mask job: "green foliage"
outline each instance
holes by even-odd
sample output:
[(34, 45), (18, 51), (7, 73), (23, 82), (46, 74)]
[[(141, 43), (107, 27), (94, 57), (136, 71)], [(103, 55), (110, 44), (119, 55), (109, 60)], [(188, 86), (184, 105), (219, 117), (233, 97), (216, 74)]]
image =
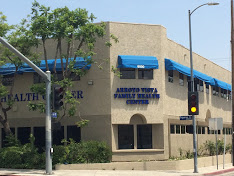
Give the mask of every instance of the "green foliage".
[(183, 151), (181, 147), (178, 149), (180, 157), (184, 156), (183, 155)]
[[(110, 162), (111, 156), (111, 151), (105, 142), (91, 141), (76, 143), (72, 138), (68, 141), (65, 140), (61, 141), (67, 144), (65, 145), (53, 146), (54, 152), (52, 157), (53, 165), (60, 163), (70, 163), (68, 164), (77, 163), (103, 163)], [(12, 135), (7, 137), (7, 147), (0, 149), (0, 168), (5, 168), (26, 169), (44, 169), (45, 165), (45, 153), (40, 154), (34, 144), (35, 140), (34, 136), (31, 134), (29, 139), (30, 143), (23, 145)]]
[(29, 103), (27, 106), (28, 106), (30, 111), (37, 111), (37, 110), (41, 113), (45, 113), (45, 103), (43, 102), (32, 103), (30, 100)]
[(19, 140), (12, 134), (11, 134), (7, 136), (6, 135), (5, 143), (6, 141), (6, 146), (9, 147), (14, 146), (19, 147), (21, 145)]
[(111, 70), (114, 74), (115, 75), (119, 77), (121, 77), (121, 74), (119, 70), (118, 72), (118, 69), (113, 66), (112, 66)]
[(225, 152), (228, 153), (232, 153), (232, 143), (231, 145), (230, 143), (226, 145)]
[[(216, 143), (212, 141), (209, 140), (204, 143), (204, 144), (199, 147), (198, 152), (198, 156), (208, 156), (206, 155), (212, 156), (216, 155)], [(177, 160), (190, 159), (194, 157), (194, 153), (189, 150), (185, 150), (185, 151), (181, 148), (178, 149), (180, 157), (179, 155), (179, 157), (172, 156), (171, 155), (170, 160)], [(224, 150), (224, 141), (219, 139), (217, 142), (218, 154), (219, 155), (223, 154)], [(225, 151), (227, 153), (231, 153), (232, 147), (232, 145), (227, 143)]]
[(89, 122), (89, 120), (85, 120), (83, 119), (78, 122), (76, 122), (76, 124), (77, 126), (82, 128), (83, 127), (87, 126)]
[(215, 143), (209, 140), (210, 141), (206, 141), (204, 144), (205, 148), (208, 152), (209, 155), (211, 156), (215, 155), (216, 147), (215, 148)]
[(6, 87), (1, 84), (0, 85), (0, 98), (4, 97), (9, 93)]
[(7, 137), (7, 146), (9, 147), (1, 148), (0, 151), (0, 167), (3, 168), (9, 168), (28, 169), (43, 169), (45, 165), (45, 154), (38, 154), (37, 149), (34, 144), (35, 139), (31, 134), (30, 137), (30, 143), (23, 145), (21, 145), (19, 141), (12, 135)]
[(189, 151), (191, 150), (186, 150), (188, 151), (185, 151), (185, 157), (189, 159), (193, 158), (194, 156), (193, 152)]
[(55, 162), (62, 163), (66, 163), (70, 164), (75, 163), (103, 163), (110, 162), (111, 156), (111, 151), (110, 149), (105, 142), (93, 141), (83, 141), (77, 144), (74, 140), (70, 139), (69, 141), (63, 141), (67, 143), (67, 145), (65, 146), (56, 146), (54, 149)]
[(4, 37), (7, 33), (7, 32), (13, 28), (13, 26), (6, 23), (7, 20), (5, 19), (8, 18), (4, 15), (2, 14), (4, 13), (0, 12), (0, 37)]

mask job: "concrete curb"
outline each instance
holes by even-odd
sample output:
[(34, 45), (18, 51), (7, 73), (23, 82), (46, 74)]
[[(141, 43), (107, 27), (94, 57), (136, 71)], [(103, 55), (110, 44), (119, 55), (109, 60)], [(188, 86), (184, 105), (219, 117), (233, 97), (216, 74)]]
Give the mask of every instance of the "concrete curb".
[(224, 174), (225, 173), (234, 171), (234, 168), (229, 168), (231, 169), (227, 169), (213, 172), (209, 173), (202, 174), (205, 176), (212, 175), (217, 175)]

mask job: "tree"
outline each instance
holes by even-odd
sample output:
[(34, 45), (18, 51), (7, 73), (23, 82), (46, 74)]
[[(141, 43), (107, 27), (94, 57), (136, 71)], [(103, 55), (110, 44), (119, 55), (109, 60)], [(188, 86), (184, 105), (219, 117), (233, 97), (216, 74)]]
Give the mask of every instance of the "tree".
[[(6, 23), (6, 16), (4, 16), (0, 11), (0, 31), (1, 37), (3, 37), (23, 54), (28, 57), (37, 64), (39, 55), (35, 53), (31, 52), (31, 48), (34, 47), (38, 46), (39, 40), (35, 38), (31, 31), (30, 29), (29, 31), (29, 23), (24, 18), (21, 23), (18, 25), (13, 26)], [(0, 46), (0, 58), (1, 56), (0, 66), (2, 66), (6, 63), (10, 63), (14, 66), (15, 70), (13, 74), (14, 76), (12, 82), (12, 84), (9, 89), (1, 83), (0, 86), (0, 98), (2, 98), (8, 95), (9, 95), (9, 97), (5, 105), (1, 102), (0, 103), (0, 107), (1, 111), (0, 116), (0, 123), (3, 125), (5, 133), (8, 135), (12, 133), (11, 132), (8, 119), (8, 114), (7, 112), (11, 110), (14, 103), (12, 96), (12, 94), (14, 87), (14, 81), (17, 76), (17, 72), (19, 68), (23, 64), (21, 60), (6, 48), (1, 45)], [(8, 35), (6, 34), (11, 33)]]
[[(46, 41), (53, 40), (57, 43), (55, 55), (55, 62), (53, 70), (52, 84), (57, 84), (63, 87), (65, 97), (64, 98), (64, 104), (62, 108), (62, 112), (60, 115), (60, 119), (64, 117), (70, 117), (76, 114), (77, 105), (79, 102), (73, 97), (70, 89), (73, 84), (71, 74), (81, 77), (87, 73), (86, 66), (90, 64), (97, 64), (100, 69), (102, 69), (102, 63), (108, 61), (108, 58), (104, 58), (101, 63), (97, 63), (94, 58), (97, 53), (93, 52), (97, 38), (102, 38), (106, 35), (104, 23), (94, 24), (93, 21), (96, 17), (92, 14), (89, 15), (88, 11), (85, 9), (80, 9), (70, 10), (66, 7), (52, 10), (48, 7), (41, 5), (36, 1), (32, 5), (32, 12), (28, 21), (23, 19), (23, 22), (13, 30), (13, 32), (6, 36), (7, 32), (4, 32), (4, 37), (15, 47), (26, 56), (35, 62), (39, 66), (41, 61), (38, 61), (39, 55), (40, 54), (32, 52), (34, 48), (41, 44), (43, 48), (43, 54), (45, 61), (47, 70), (49, 70), (47, 55)], [(4, 58), (4, 63), (9, 62), (15, 65), (16, 69), (14, 76), (16, 76), (17, 69), (22, 65), (22, 62), (13, 54), (6, 49), (1, 51), (1, 58)], [(29, 102), (29, 110), (36, 111), (45, 112), (45, 101), (39, 101), (35, 103)], [(40, 84), (36, 84), (31, 87), (31, 91), (45, 96), (45, 83)], [(61, 59), (62, 71), (62, 79), (60, 80), (56, 79), (58, 74), (56, 70), (56, 63), (57, 59)], [(82, 68), (75, 68), (74, 66), (78, 57), (84, 58), (88, 63)], [(10, 110), (14, 102), (11, 100), (7, 103), (8, 107), (4, 109), (2, 104), (0, 104), (4, 113)], [(8, 92), (5, 86), (1, 85), (0, 94), (0, 98), (5, 96)], [(76, 124), (79, 126), (87, 125), (88, 120), (80, 119), (82, 120)], [(2, 124), (6, 124), (7, 118), (7, 112), (0, 116), (3, 119)], [(3, 125), (6, 134), (10, 134), (10, 128)], [(118, 42), (118, 38), (111, 34), (110, 37), (116, 42)], [(105, 45), (109, 47), (112, 45), (108, 40)], [(62, 43), (66, 45), (66, 51), (63, 50)], [(73, 49), (73, 43), (78, 43), (77, 47)], [(11, 95), (14, 87), (14, 83), (10, 92)], [(8, 27), (6, 31), (12, 29)], [(2, 26), (6, 26), (5, 22)]]

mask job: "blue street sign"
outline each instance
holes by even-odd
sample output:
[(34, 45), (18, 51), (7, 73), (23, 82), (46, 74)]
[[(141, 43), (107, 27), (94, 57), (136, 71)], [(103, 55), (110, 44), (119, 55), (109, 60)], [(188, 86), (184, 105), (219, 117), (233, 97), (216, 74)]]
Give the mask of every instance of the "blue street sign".
[(192, 116), (180, 116), (180, 120), (192, 120)]
[(53, 118), (57, 118), (57, 113), (56, 112), (52, 112), (51, 117)]

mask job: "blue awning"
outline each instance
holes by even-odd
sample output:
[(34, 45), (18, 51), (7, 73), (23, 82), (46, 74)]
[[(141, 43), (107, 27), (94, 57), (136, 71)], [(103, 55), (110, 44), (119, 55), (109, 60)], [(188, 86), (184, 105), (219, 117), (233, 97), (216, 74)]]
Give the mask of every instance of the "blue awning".
[(6, 63), (6, 64), (0, 67), (0, 75), (10, 75), (15, 73), (16, 69), (15, 65), (10, 63)]
[(216, 86), (221, 88), (224, 89), (231, 91), (231, 85), (225, 82), (219, 80), (215, 78), (214, 77), (215, 84)]
[(135, 68), (152, 69), (158, 69), (158, 61), (156, 57), (150, 56), (141, 56), (125, 55), (119, 55), (118, 58), (118, 68)]
[[(169, 59), (166, 59), (165, 57), (165, 66), (166, 70), (176, 70), (181, 73), (188, 76), (191, 76), (190, 69), (190, 68), (180, 64), (176, 62)], [(214, 78), (211, 77), (198, 71), (194, 70), (193, 69), (194, 78), (196, 78), (203, 81), (207, 84), (214, 86), (215, 84)]]
[[(0, 67), (0, 75), (7, 75), (14, 74), (16, 69), (14, 64), (12, 64), (8, 63)], [(88, 66), (87, 60), (83, 59), (85, 58), (78, 57), (77, 59), (76, 57), (76, 62), (74, 66), (75, 69), (79, 68), (79, 69), (83, 68), (88, 70), (92, 66), (89, 64)], [(17, 73), (20, 74), (26, 72), (35, 72), (28, 64), (24, 63), (20, 68), (19, 67)], [(55, 60), (56, 59), (49, 59), (51, 60), (47, 60), (49, 69), (51, 71), (53, 71)], [(62, 71), (61, 59), (57, 59), (56, 62), (56, 71)], [(45, 60), (41, 60), (41, 62), (39, 68), (44, 71), (46, 71), (46, 65)], [(63, 59), (63, 64), (65, 69), (66, 63), (66, 59)], [(70, 61), (74, 58), (69, 58), (68, 63), (70, 63)]]

